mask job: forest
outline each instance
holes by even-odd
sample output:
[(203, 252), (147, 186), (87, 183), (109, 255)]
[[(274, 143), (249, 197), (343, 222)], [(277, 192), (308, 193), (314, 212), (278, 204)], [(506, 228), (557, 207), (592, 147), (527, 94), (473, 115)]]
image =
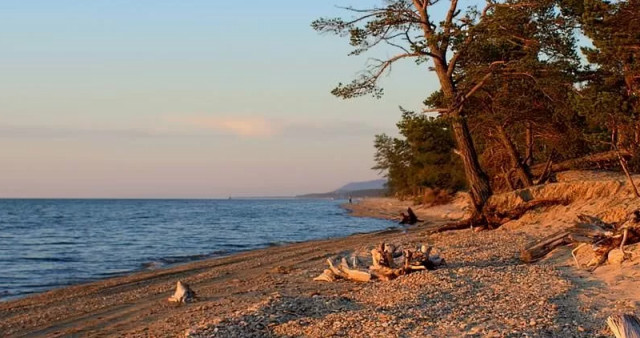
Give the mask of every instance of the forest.
[(553, 180), (553, 171), (580, 168), (603, 168), (634, 173), (640, 170), (640, 1), (568, 0), (521, 0), (460, 3), (456, 0), (386, 0), (372, 3), (368, 8), (344, 7), (344, 18), (321, 18), (312, 23), (313, 29), (346, 39), (353, 48), (350, 55), (364, 55), (378, 49), (393, 49), (398, 52), (385, 59), (372, 59), (357, 77), (349, 82), (339, 84), (331, 93), (345, 99), (368, 95), (380, 98), (385, 92), (379, 86), (379, 79), (391, 72), (392, 65), (398, 62), (414, 62), (416, 67), (424, 67), (435, 73), (440, 89), (415, 100), (424, 101), (424, 111), (414, 112), (403, 110), (401, 120), (397, 124), (399, 136), (375, 135), (375, 168), (387, 176), (390, 191), (397, 196), (417, 196), (427, 188), (449, 191), (468, 190), (477, 214), (481, 213), (486, 202), (492, 194), (544, 183)]

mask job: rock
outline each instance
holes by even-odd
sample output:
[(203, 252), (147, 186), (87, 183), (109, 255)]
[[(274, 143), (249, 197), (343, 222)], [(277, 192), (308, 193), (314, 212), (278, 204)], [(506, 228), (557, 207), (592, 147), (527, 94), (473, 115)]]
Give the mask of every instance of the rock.
[(176, 286), (176, 290), (173, 296), (167, 299), (171, 302), (184, 303), (191, 302), (195, 300), (195, 292), (185, 283), (178, 281)]
[(617, 265), (621, 264), (624, 260), (624, 253), (619, 249), (614, 249), (609, 252), (608, 257), (607, 259), (609, 264), (616, 265)]

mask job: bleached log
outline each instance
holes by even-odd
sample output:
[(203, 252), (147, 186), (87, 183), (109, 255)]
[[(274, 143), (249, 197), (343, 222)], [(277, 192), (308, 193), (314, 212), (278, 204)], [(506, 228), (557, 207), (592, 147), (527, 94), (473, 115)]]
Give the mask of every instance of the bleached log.
[(377, 249), (373, 249), (371, 250), (372, 260), (372, 265), (370, 269), (377, 269), (384, 266), (380, 264), (383, 260), (383, 257), (381, 252)]
[(171, 302), (186, 303), (194, 301), (196, 296), (194, 291), (190, 288), (188, 284), (178, 281), (176, 286), (176, 290), (173, 296), (167, 299)]
[(350, 268), (345, 258), (343, 258), (341, 263), (339, 267), (340, 269), (346, 276), (345, 278), (351, 280), (361, 282), (367, 282), (371, 280), (371, 274), (366, 272)]
[(325, 269), (323, 273), (313, 279), (315, 281), (319, 281), (334, 282), (336, 278), (335, 274), (330, 270), (329, 269)]
[(346, 274), (342, 271), (334, 266), (332, 261), (331, 259), (327, 259), (327, 262), (329, 266), (330, 271), (336, 276), (343, 278), (346, 278)]
[(387, 281), (392, 280), (403, 274), (404, 274), (404, 270), (400, 269), (393, 269), (389, 267), (380, 266), (377, 268), (370, 269), (370, 271), (371, 275), (383, 281)]
[(607, 319), (607, 323), (613, 334), (618, 338), (640, 338), (640, 320), (636, 316), (629, 314), (625, 314), (621, 315), (612, 315)]

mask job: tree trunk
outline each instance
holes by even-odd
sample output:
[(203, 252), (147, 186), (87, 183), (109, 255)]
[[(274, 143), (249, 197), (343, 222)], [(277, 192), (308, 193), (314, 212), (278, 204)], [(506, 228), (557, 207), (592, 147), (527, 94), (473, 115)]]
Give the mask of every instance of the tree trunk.
[(528, 187), (533, 185), (533, 181), (527, 165), (521, 161), (519, 152), (507, 134), (503, 126), (499, 125), (498, 124), (497, 129), (498, 135), (511, 161), (511, 164), (515, 171), (516, 175), (521, 182), (524, 187)]
[(488, 178), (481, 168), (478, 160), (476, 152), (465, 118), (457, 114), (452, 117), (452, 125), (454, 136), (456, 140), (458, 150), (462, 158), (466, 177), (474, 207), (477, 214), (481, 214), (484, 205), (492, 193)]
[[(484, 172), (479, 164), (477, 155), (469, 129), (465, 118), (460, 109), (454, 105), (457, 98), (457, 92), (453, 80), (447, 73), (447, 67), (443, 60), (447, 59), (443, 53), (440, 58), (434, 58), (433, 60), (436, 72), (445, 98), (449, 103), (452, 109), (449, 113), (453, 132), (456, 142), (458, 151), (462, 159), (466, 178), (474, 207), (474, 216), (479, 217), (486, 202), (492, 194), (488, 176)], [(432, 50), (437, 50), (432, 47)]]
[(533, 163), (533, 151), (534, 145), (533, 130), (531, 122), (526, 122), (526, 155), (525, 164), (530, 167)]

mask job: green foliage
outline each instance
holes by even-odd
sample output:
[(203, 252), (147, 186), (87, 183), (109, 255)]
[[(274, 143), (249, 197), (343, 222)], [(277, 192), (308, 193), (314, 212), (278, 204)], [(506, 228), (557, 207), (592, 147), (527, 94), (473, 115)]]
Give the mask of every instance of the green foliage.
[[(355, 16), (349, 20), (338, 18), (316, 20), (312, 25), (317, 31), (346, 37), (353, 48), (351, 55), (361, 55), (378, 46), (388, 46), (399, 53), (382, 60), (372, 59), (367, 68), (352, 82), (339, 85), (332, 93), (338, 97), (349, 98), (365, 95), (383, 96), (377, 80), (397, 61), (409, 59), (436, 72), (440, 87), (423, 101), (427, 108), (443, 116), (431, 118), (405, 111), (397, 125), (401, 138), (376, 135), (376, 169), (388, 175), (390, 188), (400, 194), (415, 194), (416, 189), (427, 187), (457, 190), (463, 187), (463, 170), (453, 150), (456, 146), (450, 128), (457, 125), (456, 136), (473, 186), (491, 194), (481, 183), (486, 172), (493, 179), (492, 184), (507, 177), (517, 170), (520, 182), (530, 181), (529, 165), (544, 163), (551, 157), (556, 162), (614, 148), (623, 148), (637, 155), (629, 163), (640, 169), (640, 22), (640, 2), (619, 0), (507, 0), (487, 1), (482, 9), (472, 6), (461, 9), (455, 0), (448, 1), (449, 11), (432, 10), (437, 1), (417, 0), (379, 0), (379, 5), (363, 9), (344, 8)], [(576, 38), (579, 28), (594, 46), (581, 49), (589, 65), (580, 58)], [(481, 169), (475, 165), (479, 158)]]
[(384, 134), (376, 135), (374, 144), (376, 151), (374, 158), (377, 165), (373, 169), (383, 172), (389, 180), (388, 185), (391, 192), (403, 195), (412, 195), (422, 188), (437, 188), (455, 191), (465, 188), (465, 180), (461, 162), (454, 153), (454, 141), (451, 132), (448, 128), (448, 123), (444, 119), (424, 116), (408, 111), (402, 110), (402, 118), (397, 124), (401, 138), (393, 138)]
[(585, 0), (581, 13), (581, 21), (584, 34), (592, 40), (593, 48), (581, 48), (588, 61), (596, 68), (585, 75), (586, 81), (578, 96), (573, 100), (576, 109), (585, 117), (589, 124), (588, 134), (590, 138), (599, 143), (612, 142), (619, 147), (636, 146), (638, 133), (640, 126), (640, 1), (621, 1), (611, 2), (599, 0)]

